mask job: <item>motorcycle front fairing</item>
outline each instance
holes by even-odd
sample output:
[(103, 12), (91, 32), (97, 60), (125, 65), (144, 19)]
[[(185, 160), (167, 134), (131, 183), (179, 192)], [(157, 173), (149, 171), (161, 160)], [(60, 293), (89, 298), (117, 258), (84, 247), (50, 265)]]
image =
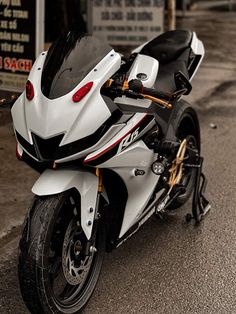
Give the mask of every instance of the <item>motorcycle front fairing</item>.
[[(29, 80), (32, 84), (34, 89), (34, 96), (32, 100), (28, 100), (25, 92), (21, 95), (12, 108), (12, 116), (17, 139), (22, 150), (36, 160), (41, 161), (53, 161), (63, 159), (79, 152), (82, 156), (86, 156), (86, 150), (89, 149), (98, 142), (102, 131), (107, 131), (112, 124), (107, 125), (115, 113), (107, 105), (101, 95), (100, 89), (103, 85), (119, 68), (121, 63), (121, 56), (109, 47), (104, 48), (104, 44), (92, 36), (85, 36), (72, 34), (63, 37), (46, 52), (43, 52), (37, 59), (29, 75)], [(91, 82), (93, 83), (92, 88), (86, 96), (78, 102), (73, 102), (73, 95), (81, 88)], [(63, 49), (63, 43), (69, 47)]]

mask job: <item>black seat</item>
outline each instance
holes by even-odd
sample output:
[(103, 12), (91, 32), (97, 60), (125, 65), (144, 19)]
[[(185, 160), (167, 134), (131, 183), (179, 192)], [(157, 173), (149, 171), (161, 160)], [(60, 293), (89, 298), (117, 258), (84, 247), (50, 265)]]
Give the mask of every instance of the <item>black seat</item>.
[(159, 69), (155, 86), (158, 90), (167, 93), (173, 93), (176, 89), (174, 78), (174, 73), (181, 71), (189, 79), (188, 68), (188, 64), (191, 47), (190, 46), (192, 38), (192, 32), (187, 30), (176, 30), (167, 32), (155, 38), (144, 46), (140, 52), (140, 54), (148, 55), (158, 60), (159, 62)]
[(141, 54), (148, 55), (158, 60), (160, 64), (168, 63), (177, 59), (185, 49), (189, 47), (192, 39), (192, 32), (188, 30), (175, 30), (166, 32), (155, 38), (144, 46), (140, 52)]

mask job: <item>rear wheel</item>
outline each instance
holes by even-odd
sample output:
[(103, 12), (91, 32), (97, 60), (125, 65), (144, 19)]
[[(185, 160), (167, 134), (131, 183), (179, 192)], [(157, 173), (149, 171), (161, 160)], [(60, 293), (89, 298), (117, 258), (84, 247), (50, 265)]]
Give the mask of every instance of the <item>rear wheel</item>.
[[(187, 202), (191, 195), (194, 187), (196, 174), (196, 168), (184, 168), (182, 178), (180, 182), (180, 185), (184, 187), (185, 191), (185, 192), (179, 195), (169, 206), (170, 209), (176, 209), (180, 207), (185, 203)], [(196, 140), (194, 136), (189, 134), (186, 138), (187, 142), (187, 146), (191, 147), (192, 148), (196, 148)]]
[[(180, 141), (187, 140), (187, 147), (198, 150), (200, 155), (200, 140), (196, 131), (197, 127), (196, 127), (190, 111), (184, 113), (177, 129), (176, 136)], [(184, 169), (182, 178), (180, 184), (184, 187), (185, 191), (176, 198), (168, 207), (168, 209), (176, 209), (180, 207), (187, 202), (191, 195), (194, 188), (196, 175), (196, 168), (188, 168), (184, 168)]]
[[(20, 241), (19, 268), (19, 277), (21, 292), (24, 300), (31, 313), (79, 313), (86, 304), (94, 291), (100, 272), (105, 249), (105, 236), (104, 229), (101, 224), (98, 224), (97, 232), (93, 237), (94, 243), (88, 241), (81, 227), (79, 216), (80, 211), (79, 204), (79, 200), (76, 195), (70, 191), (56, 195), (44, 197), (36, 197), (33, 204), (26, 218), (22, 237)], [(96, 247), (97, 253), (94, 249), (89, 250), (90, 247)]]

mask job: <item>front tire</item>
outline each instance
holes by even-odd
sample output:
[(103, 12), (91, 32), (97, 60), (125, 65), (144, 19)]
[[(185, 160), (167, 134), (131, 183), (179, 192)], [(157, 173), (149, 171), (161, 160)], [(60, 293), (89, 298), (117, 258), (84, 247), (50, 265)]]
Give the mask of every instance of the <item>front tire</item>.
[(31, 313), (79, 313), (87, 303), (93, 292), (99, 277), (105, 250), (105, 232), (100, 220), (94, 239), (94, 245), (98, 251), (88, 255), (86, 248), (89, 244), (79, 222), (80, 202), (78, 196), (71, 191), (67, 191), (56, 195), (43, 197), (35, 197), (33, 204), (25, 220), (23, 232), (20, 242), (19, 262), (18, 269), (19, 279), (22, 296), (26, 305)]

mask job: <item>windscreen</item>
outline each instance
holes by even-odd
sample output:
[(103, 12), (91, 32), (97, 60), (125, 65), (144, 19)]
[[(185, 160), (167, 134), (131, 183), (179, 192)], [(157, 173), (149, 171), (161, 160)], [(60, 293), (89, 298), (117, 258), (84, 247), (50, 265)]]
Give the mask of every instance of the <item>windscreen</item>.
[(42, 74), (41, 86), (42, 92), (48, 99), (54, 99), (62, 96), (73, 90), (96, 65), (113, 49), (110, 46), (94, 36), (87, 35), (75, 32), (69, 32), (69, 33), (61, 36), (49, 49), (45, 62)]

